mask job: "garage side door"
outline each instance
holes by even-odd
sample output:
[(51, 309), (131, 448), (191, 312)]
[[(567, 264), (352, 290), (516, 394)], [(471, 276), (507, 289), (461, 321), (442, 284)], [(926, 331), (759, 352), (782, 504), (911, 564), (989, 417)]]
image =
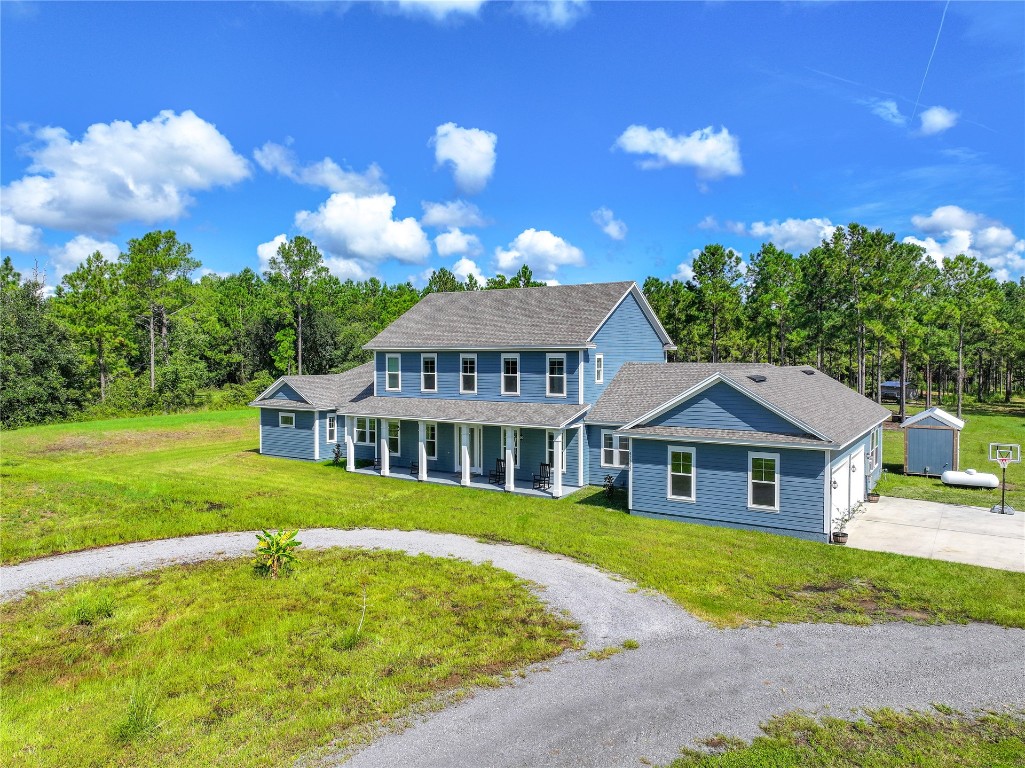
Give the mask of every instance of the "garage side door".
[(850, 462), (849, 458), (841, 462), (832, 470), (831, 479), (831, 521), (835, 522), (849, 506), (850, 502)]

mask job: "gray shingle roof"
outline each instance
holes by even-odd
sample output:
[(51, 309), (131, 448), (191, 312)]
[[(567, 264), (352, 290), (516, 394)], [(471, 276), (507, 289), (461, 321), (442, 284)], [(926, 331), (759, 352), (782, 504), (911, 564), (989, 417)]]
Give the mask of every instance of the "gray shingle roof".
[(619, 430), (623, 434), (634, 436), (649, 436), (684, 439), (722, 441), (784, 443), (798, 445), (809, 445), (822, 446), (822, 441), (817, 438), (790, 434), (753, 431), (672, 427), (654, 426), (650, 427), (640, 426), (631, 429)]
[(429, 421), (456, 422), (467, 422), (481, 424), (512, 425), (526, 427), (559, 428), (571, 422), (589, 406), (574, 404), (555, 404), (458, 400), (429, 398), (381, 397), (369, 396), (339, 406), (339, 412), (351, 415), (403, 419), (421, 419)]
[[(348, 401), (362, 393), (368, 388), (372, 390), (374, 370), (373, 362), (369, 362), (345, 372), (336, 374), (289, 376), (282, 376), (275, 384), (286, 383), (307, 401), (309, 405), (304, 409), (335, 409), (339, 403)], [(282, 403), (292, 402), (283, 400), (258, 400), (249, 404), (258, 407), (276, 406)], [(301, 409), (304, 404), (299, 403), (295, 406)]]
[[(807, 366), (781, 367), (764, 364), (660, 363), (626, 363), (585, 418), (588, 423), (622, 425), (637, 419), (718, 373), (744, 391), (749, 392), (838, 445), (846, 444), (889, 416), (888, 410), (853, 391), (841, 383), (818, 371), (811, 375), (806, 375)], [(765, 382), (755, 382), (747, 377), (751, 374), (765, 376)]]
[(470, 348), (544, 346), (584, 346), (634, 284), (630, 282), (617, 282), (516, 289), (437, 293), (429, 294), (370, 341), (364, 348), (369, 350)]

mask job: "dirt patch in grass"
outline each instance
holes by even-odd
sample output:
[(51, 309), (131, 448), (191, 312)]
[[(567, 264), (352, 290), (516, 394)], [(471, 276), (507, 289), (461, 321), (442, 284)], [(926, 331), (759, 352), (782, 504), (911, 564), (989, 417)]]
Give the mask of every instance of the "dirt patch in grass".
[(26, 447), (25, 453), (34, 457), (47, 457), (78, 454), (105, 455), (136, 452), (140, 450), (152, 451), (209, 438), (215, 435), (218, 441), (240, 439), (254, 434), (250, 425), (231, 426), (221, 425), (193, 425), (186, 427), (171, 429), (147, 429), (139, 430), (129, 429), (71, 433)]
[(925, 609), (903, 605), (900, 595), (893, 589), (877, 585), (868, 580), (852, 579), (847, 581), (834, 580), (821, 584), (807, 584), (794, 588), (778, 587), (777, 592), (780, 598), (814, 605), (824, 614), (834, 614), (838, 619), (845, 616), (863, 615), (877, 621), (900, 620), (924, 623), (932, 623), (959, 619), (948, 614), (940, 615)]

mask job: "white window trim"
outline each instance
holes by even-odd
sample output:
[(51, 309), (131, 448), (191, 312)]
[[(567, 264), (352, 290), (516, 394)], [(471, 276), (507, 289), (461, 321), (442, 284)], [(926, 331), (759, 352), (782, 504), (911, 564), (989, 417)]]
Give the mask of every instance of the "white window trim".
[[(421, 353), (421, 392), (437, 393), (438, 389), (438, 368), (437, 353)], [(424, 361), (428, 359), (434, 360), (434, 379), (435, 385), (433, 389), (426, 388), (425, 383)]]
[[(385, 378), (385, 387), (386, 391), (396, 392), (401, 391), (402, 385), (401, 358), (401, 354), (397, 353), (386, 353)], [(389, 387), (389, 361), (394, 358), (398, 361), (397, 373), (398, 381), (398, 387)]]
[[(476, 394), (478, 387), (478, 378), (479, 372), (476, 353), (460, 353), (459, 370), (459, 388), (460, 394)], [(471, 358), (474, 362), (474, 389), (468, 390), (463, 388), (463, 361)]]
[[(401, 456), (401, 420), (391, 419), (389, 420), (385, 420), (385, 425), (386, 439), (388, 443), (389, 451), (389, 456)], [(393, 451), (391, 449), (391, 441), (390, 428), (391, 424), (395, 424), (398, 426), (396, 438), (397, 442), (397, 450)]]
[(515, 458), (514, 468), (519, 469), (522, 450), (520, 430), (518, 427), (503, 427), (500, 429), (501, 449), (501, 453), (503, 460), (506, 453), (506, 430), (512, 430), (514, 434), (513, 446), (514, 460)]
[[(568, 398), (568, 376), (566, 358), (565, 353), (546, 353), (545, 372), (546, 397), (557, 398)], [(563, 394), (553, 394), (550, 388), (551, 379), (550, 364), (552, 359), (560, 359), (562, 363)]]
[[(279, 428), (295, 428), (295, 412), (282, 412), (278, 411), (279, 419)], [(292, 424), (286, 424), (282, 423), (283, 417), (290, 417)]]
[[(677, 445), (669, 445), (667, 448), (667, 500), (693, 503), (696, 502), (696, 448)], [(674, 474), (672, 471), (672, 456), (674, 452), (677, 453), (686, 453), (690, 454), (691, 460), (691, 470), (690, 474), (691, 482), (691, 497), (678, 496), (674, 496), (672, 492), (672, 479)]]
[[(748, 470), (747, 474), (748, 478), (747, 484), (748, 490), (748, 508), (752, 510), (770, 512), (779, 512), (780, 506), (780, 481), (781, 477), (780, 468), (780, 454), (776, 453), (758, 452), (748, 452)], [(753, 460), (757, 458), (770, 459), (775, 460), (775, 499), (772, 507), (753, 504)]]
[[(438, 443), (439, 441), (437, 423), (435, 422), (425, 422), (424, 431), (424, 440), (426, 456), (428, 460), (437, 460), (438, 456)], [(434, 453), (433, 457), (427, 450), (427, 447), (430, 441), (427, 439), (428, 431), (433, 427), (435, 436), (433, 441), (434, 447)]]
[(562, 463), (561, 470), (562, 474), (566, 474), (567, 470), (568, 448), (568, 431), (556, 430), (546, 430), (545, 458), (548, 463), (552, 463), (548, 443), (549, 438), (554, 439), (554, 435), (558, 432), (563, 431), (562, 452)]
[[(354, 443), (358, 445), (371, 445), (376, 447), (377, 441), (377, 420), (366, 417), (355, 417), (354, 422)], [(358, 438), (360, 430), (359, 425), (360, 420), (364, 420), (364, 427), (363, 431), (367, 439), (361, 442)], [(373, 432), (373, 438), (370, 437)]]
[(868, 459), (867, 461), (869, 474), (879, 466), (879, 452), (880, 442), (878, 429), (873, 429), (870, 435)]
[[(503, 353), (501, 356), (500, 373), (500, 394), (504, 396), (519, 396), (520, 391), (521, 366), (519, 353)], [(515, 359), (516, 363), (516, 391), (505, 391), (505, 362), (509, 359)]]
[(618, 437), (614, 434), (615, 430), (609, 429), (602, 429), (601, 434), (599, 447), (600, 453), (600, 466), (604, 468), (611, 468), (620, 469), (627, 468), (630, 464), (629, 459), (626, 464), (620, 463), (606, 464), (604, 456), (604, 440), (606, 434), (611, 434), (613, 441), (613, 450), (617, 462), (621, 461), (621, 455), (624, 449), (622, 447), (622, 441), (626, 441), (628, 447), (626, 449), (629, 457), (629, 438), (622, 437)]
[[(337, 415), (327, 415), (325, 423), (325, 431), (326, 443), (332, 444), (337, 442)], [(331, 437), (332, 431), (334, 432), (334, 438)], [(332, 427), (332, 421), (334, 422)]]
[(600, 384), (604, 383), (604, 356), (601, 352), (595, 355), (595, 383)]

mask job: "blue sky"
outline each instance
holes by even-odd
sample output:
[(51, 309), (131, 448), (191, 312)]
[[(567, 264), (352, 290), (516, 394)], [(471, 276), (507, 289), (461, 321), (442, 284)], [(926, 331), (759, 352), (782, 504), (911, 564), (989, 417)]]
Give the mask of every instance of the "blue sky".
[(541, 278), (564, 282), (687, 276), (694, 250), (717, 241), (750, 255), (767, 239), (800, 253), (837, 225), (855, 221), (921, 242), (937, 260), (966, 250), (988, 261), (1001, 277), (1020, 277), (1025, 265), (1025, 3), (505, 3), (454, 0), (440, 3), (1, 3), (2, 251), (25, 271), (38, 261), (51, 285), (95, 248), (114, 255), (130, 239), (155, 228), (174, 228), (208, 269), (222, 273), (261, 265), (282, 238), (304, 233), (318, 243), (336, 275), (422, 282), (433, 267), (489, 276), (529, 262)]

